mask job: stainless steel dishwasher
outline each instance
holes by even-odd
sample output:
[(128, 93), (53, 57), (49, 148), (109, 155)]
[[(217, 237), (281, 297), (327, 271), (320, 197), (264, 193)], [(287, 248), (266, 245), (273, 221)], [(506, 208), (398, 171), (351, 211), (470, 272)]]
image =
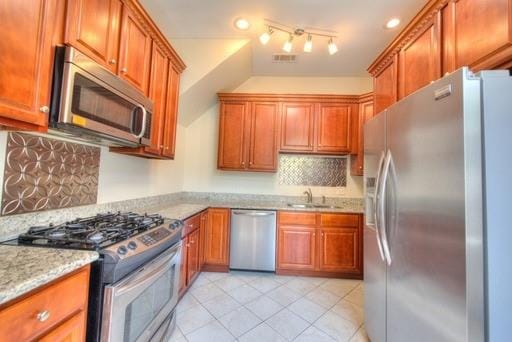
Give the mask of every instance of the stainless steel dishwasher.
[(276, 233), (276, 211), (244, 210), (233, 209), (231, 216), (230, 264), (230, 269), (269, 271), (275, 271)]

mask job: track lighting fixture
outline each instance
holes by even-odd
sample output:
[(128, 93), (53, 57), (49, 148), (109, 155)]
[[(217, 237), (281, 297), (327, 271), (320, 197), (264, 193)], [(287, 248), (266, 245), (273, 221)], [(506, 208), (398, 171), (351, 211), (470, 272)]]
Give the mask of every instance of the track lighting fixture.
[(338, 48), (334, 42), (334, 38), (337, 38), (337, 33), (332, 31), (315, 29), (310, 29), (294, 28), (265, 19), (266, 23), (266, 31), (259, 36), (261, 44), (265, 45), (269, 42), (274, 31), (280, 31), (288, 34), (289, 36), (287, 40), (283, 43), (282, 49), (289, 54), (293, 48), (293, 41), (295, 37), (299, 37), (306, 34), (306, 39), (304, 43), (303, 51), (307, 53), (312, 52), (313, 46), (313, 36), (321, 37), (328, 40), (327, 48), (330, 55), (335, 54), (338, 50)]

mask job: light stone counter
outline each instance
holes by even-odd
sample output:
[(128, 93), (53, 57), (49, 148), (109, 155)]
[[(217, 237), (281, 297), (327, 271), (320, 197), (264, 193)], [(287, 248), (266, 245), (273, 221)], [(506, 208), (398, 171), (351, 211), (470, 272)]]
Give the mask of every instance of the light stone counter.
[(97, 252), (37, 247), (26, 247), (18, 246), (0, 245), (0, 304), (7, 302), (34, 289), (73, 271), (96, 260), (99, 256)]

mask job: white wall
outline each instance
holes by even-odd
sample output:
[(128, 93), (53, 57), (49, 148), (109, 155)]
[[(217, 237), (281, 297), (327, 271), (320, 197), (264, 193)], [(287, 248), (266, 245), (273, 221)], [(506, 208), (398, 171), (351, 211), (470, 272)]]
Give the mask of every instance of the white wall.
[[(277, 173), (267, 173), (222, 171), (217, 169), (218, 122), (218, 104), (209, 109), (195, 121), (187, 127), (187, 135), (184, 185), (183, 190), (188, 191), (270, 194), (291, 195), (300, 195), (308, 187), (300, 186), (287, 186), (279, 184)], [(372, 91), (372, 83), (370, 78), (271, 77), (252, 77), (234, 91), (236, 92), (299, 93), (354, 94), (366, 93)], [(352, 177), (347, 169), (347, 187), (311, 187), (315, 196), (322, 195), (344, 197), (362, 197), (363, 190), (362, 177)]]

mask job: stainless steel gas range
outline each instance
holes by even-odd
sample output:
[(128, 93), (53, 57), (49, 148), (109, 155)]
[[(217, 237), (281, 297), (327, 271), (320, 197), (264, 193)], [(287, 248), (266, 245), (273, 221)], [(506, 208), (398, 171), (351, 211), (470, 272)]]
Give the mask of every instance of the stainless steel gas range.
[(183, 221), (166, 219), (159, 215), (119, 213), (102, 214), (87, 218), (80, 218), (63, 224), (33, 227), (10, 243), (46, 247), (97, 250), (101, 257), (92, 265), (91, 272), (87, 329), (87, 341), (160, 341), (169, 336), (175, 325), (175, 317), (174, 310), (178, 299), (179, 273), (181, 253), (181, 236)]

